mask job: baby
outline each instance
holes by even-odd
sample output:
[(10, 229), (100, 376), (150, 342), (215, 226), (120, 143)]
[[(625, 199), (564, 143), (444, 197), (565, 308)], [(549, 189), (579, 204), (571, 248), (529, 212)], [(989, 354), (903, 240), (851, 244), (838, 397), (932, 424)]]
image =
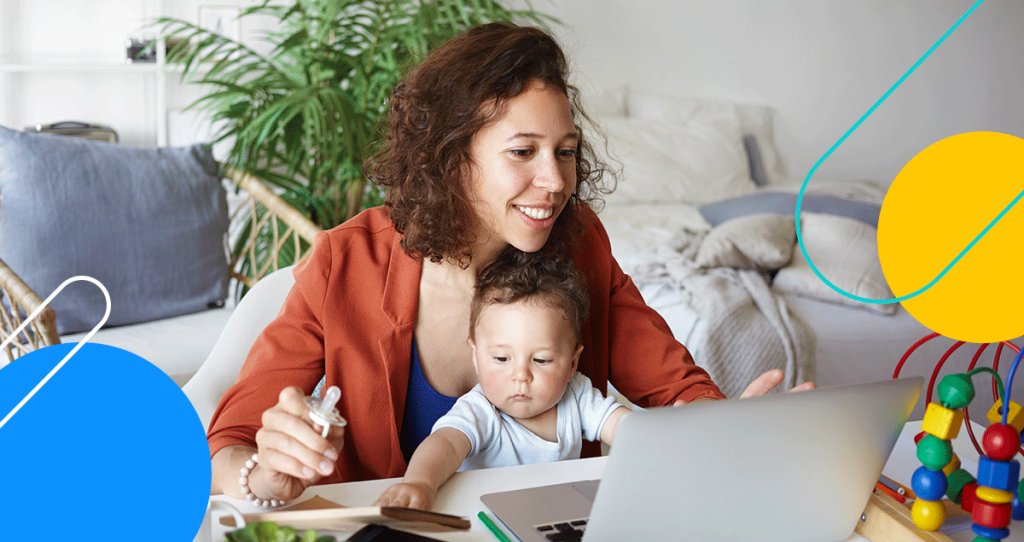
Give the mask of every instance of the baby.
[(469, 340), (473, 353), (473, 361), (480, 383), (458, 400), (449, 413), (438, 420), (429, 436), (416, 448), (402, 482), (389, 487), (374, 504), (381, 506), (405, 506), (430, 510), (438, 488), (458, 470), (517, 465), (580, 458), (582, 438), (611, 445), (619, 422), (628, 409), (611, 397), (605, 398), (586, 376), (575, 372), (582, 349), (579, 336), (590, 304), (585, 282), (570, 260), (509, 250), (480, 273), (471, 307)]

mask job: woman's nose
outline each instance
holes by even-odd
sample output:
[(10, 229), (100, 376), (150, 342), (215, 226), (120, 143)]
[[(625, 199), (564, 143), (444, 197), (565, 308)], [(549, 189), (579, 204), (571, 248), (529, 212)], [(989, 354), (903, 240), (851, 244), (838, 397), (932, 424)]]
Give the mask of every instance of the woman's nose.
[(538, 168), (534, 180), (534, 184), (540, 188), (552, 193), (562, 192), (565, 188), (567, 183), (563, 166), (554, 156), (546, 158), (538, 164)]

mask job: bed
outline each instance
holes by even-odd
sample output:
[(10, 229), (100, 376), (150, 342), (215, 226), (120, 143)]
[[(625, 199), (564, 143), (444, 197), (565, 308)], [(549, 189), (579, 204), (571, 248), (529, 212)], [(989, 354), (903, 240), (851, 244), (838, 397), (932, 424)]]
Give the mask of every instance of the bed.
[[(621, 87), (607, 92), (593, 102), (594, 123), (607, 139), (611, 167), (618, 169), (618, 185), (599, 212), (619, 264), (630, 275), (648, 303), (664, 317), (676, 338), (688, 346), (698, 364), (708, 370), (727, 396), (735, 397), (755, 375), (776, 366), (787, 371), (784, 389), (810, 379), (823, 386), (890, 378), (900, 357), (917, 341), (931, 333), (898, 304), (881, 305), (856, 302), (833, 291), (815, 276), (796, 243), (792, 209), (802, 180), (786, 176), (772, 140), (772, 108), (719, 100), (678, 97)], [(880, 268), (875, 234), (886, 183), (867, 178), (827, 182), (812, 179), (804, 196), (801, 227), (808, 253), (823, 275), (847, 291), (871, 299), (893, 298)], [(900, 374), (930, 377), (934, 365), (954, 341), (941, 336), (922, 345), (907, 362)], [(951, 356), (941, 374), (965, 371), (978, 345), (966, 345)], [(980, 393), (974, 413), (993, 404), (987, 393)], [(989, 348), (978, 363), (991, 366), (994, 348)], [(1002, 353), (1003, 377), (1012, 356), (1008, 348)], [(722, 310), (723, 305), (744, 305), (747, 311)], [(923, 416), (923, 395), (911, 418)], [(713, 292), (723, 284), (730, 284), (731, 292)], [(990, 384), (975, 378), (979, 391)]]

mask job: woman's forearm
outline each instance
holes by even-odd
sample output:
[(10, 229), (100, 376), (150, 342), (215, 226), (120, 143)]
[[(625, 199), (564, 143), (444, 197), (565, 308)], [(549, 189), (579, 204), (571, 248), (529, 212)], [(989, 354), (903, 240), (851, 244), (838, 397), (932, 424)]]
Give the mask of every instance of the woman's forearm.
[[(258, 450), (252, 446), (236, 445), (223, 448), (216, 453), (211, 460), (212, 466), (211, 494), (223, 494), (238, 498), (244, 498), (240, 490), (239, 478), (241, 469), (249, 458)], [(256, 481), (251, 479), (250, 483)]]

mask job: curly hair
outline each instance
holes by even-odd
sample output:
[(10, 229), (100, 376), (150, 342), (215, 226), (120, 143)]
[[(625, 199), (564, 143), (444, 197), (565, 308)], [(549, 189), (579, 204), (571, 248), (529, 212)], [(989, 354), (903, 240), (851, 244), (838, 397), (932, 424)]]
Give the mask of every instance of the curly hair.
[(584, 137), (579, 125), (580, 118), (588, 118), (580, 106), (579, 91), (567, 82), (567, 59), (555, 40), (541, 29), (504, 23), (480, 25), (438, 47), (405, 77), (392, 92), (388, 119), (377, 151), (365, 163), (369, 180), (387, 189), (384, 203), (397, 230), (403, 234), (402, 247), (408, 255), (437, 262), (446, 259), (468, 267), (477, 219), (463, 180), (471, 164), (470, 145), (474, 134), (501, 113), (505, 104), (528, 89), (532, 81), (540, 81), (564, 92), (569, 99), (579, 137), (576, 161), (576, 189), (552, 229), (547, 245), (559, 252), (571, 253), (582, 227), (578, 205), (595, 203), (600, 193), (607, 192), (599, 186), (605, 169)]
[(572, 259), (565, 255), (534, 253), (526, 253), (512, 247), (507, 247), (496, 260), (485, 267), (479, 273), (471, 305), (469, 337), (474, 339), (474, 332), (483, 307), (496, 304), (510, 304), (526, 299), (536, 300), (562, 312), (574, 331), (577, 342), (581, 340), (582, 326), (588, 315), (590, 304), (590, 299), (585, 279), (576, 267)]

